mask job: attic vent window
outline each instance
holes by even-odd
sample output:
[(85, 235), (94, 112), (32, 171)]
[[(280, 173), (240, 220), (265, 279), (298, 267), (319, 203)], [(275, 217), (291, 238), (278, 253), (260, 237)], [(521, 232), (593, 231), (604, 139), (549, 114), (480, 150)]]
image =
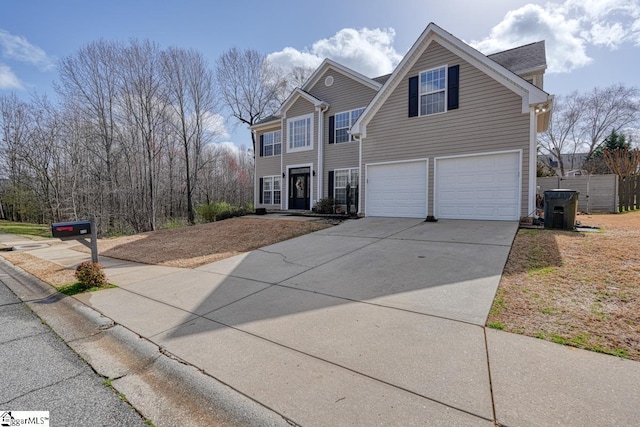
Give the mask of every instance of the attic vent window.
[(325, 86), (329, 87), (333, 85), (334, 81), (334, 80), (333, 76), (327, 76), (325, 79), (324, 84), (325, 82)]

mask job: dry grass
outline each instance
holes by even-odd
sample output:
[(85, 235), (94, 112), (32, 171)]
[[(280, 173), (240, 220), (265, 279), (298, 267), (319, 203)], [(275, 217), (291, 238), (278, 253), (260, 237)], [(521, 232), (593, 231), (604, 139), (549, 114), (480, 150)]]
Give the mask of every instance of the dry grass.
[(41, 280), (50, 284), (56, 287), (76, 282), (74, 274), (76, 270), (67, 268), (61, 265), (48, 261), (42, 259), (23, 251), (16, 252), (2, 252), (1, 254), (6, 260), (19, 267)]
[[(163, 230), (111, 239), (99, 240), (99, 255), (142, 263), (187, 268), (193, 268), (265, 246), (329, 227), (326, 222), (246, 218), (241, 217), (222, 221), (175, 229)], [(84, 246), (76, 246), (76, 250), (88, 252)]]
[(578, 220), (584, 225), (601, 227), (602, 231), (594, 233), (520, 229), (516, 237), (488, 321), (489, 326), (591, 350), (620, 356), (640, 361), (640, 211), (626, 214), (579, 216)]

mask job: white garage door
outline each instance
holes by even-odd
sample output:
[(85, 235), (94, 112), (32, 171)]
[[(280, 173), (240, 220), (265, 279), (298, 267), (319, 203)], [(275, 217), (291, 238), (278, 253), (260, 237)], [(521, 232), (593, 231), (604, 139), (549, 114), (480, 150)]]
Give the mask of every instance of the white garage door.
[(435, 206), (437, 218), (450, 219), (518, 220), (520, 216), (520, 190), (521, 186), (520, 169), (520, 152), (515, 152), (505, 153), (448, 158), (435, 160), (435, 175), (436, 195)]
[(366, 185), (366, 204), (365, 215), (370, 216), (403, 217), (416, 218), (426, 218), (427, 214), (427, 160), (374, 165), (367, 166)]

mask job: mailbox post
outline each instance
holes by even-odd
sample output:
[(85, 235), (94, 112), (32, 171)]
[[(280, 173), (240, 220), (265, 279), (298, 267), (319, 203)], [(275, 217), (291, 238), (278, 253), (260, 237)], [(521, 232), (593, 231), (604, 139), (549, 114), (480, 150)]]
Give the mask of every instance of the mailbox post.
[[(52, 235), (63, 240), (77, 240), (82, 244), (90, 248), (93, 263), (98, 263), (97, 236), (96, 228), (94, 221), (83, 221), (52, 223)], [(87, 237), (90, 237), (90, 242), (85, 241)]]

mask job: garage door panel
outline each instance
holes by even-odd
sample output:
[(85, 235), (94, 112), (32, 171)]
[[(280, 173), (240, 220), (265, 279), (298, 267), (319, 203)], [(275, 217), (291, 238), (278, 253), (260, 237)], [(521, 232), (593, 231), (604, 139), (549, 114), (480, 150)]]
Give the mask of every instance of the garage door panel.
[(369, 165), (367, 169), (366, 216), (380, 216), (403, 217), (422, 218), (426, 217), (427, 169), (426, 161), (416, 161), (378, 165)]
[(461, 219), (487, 219), (514, 220), (519, 218), (520, 202), (520, 156), (518, 152), (483, 155), (478, 155), (436, 160), (436, 216), (440, 218)]

